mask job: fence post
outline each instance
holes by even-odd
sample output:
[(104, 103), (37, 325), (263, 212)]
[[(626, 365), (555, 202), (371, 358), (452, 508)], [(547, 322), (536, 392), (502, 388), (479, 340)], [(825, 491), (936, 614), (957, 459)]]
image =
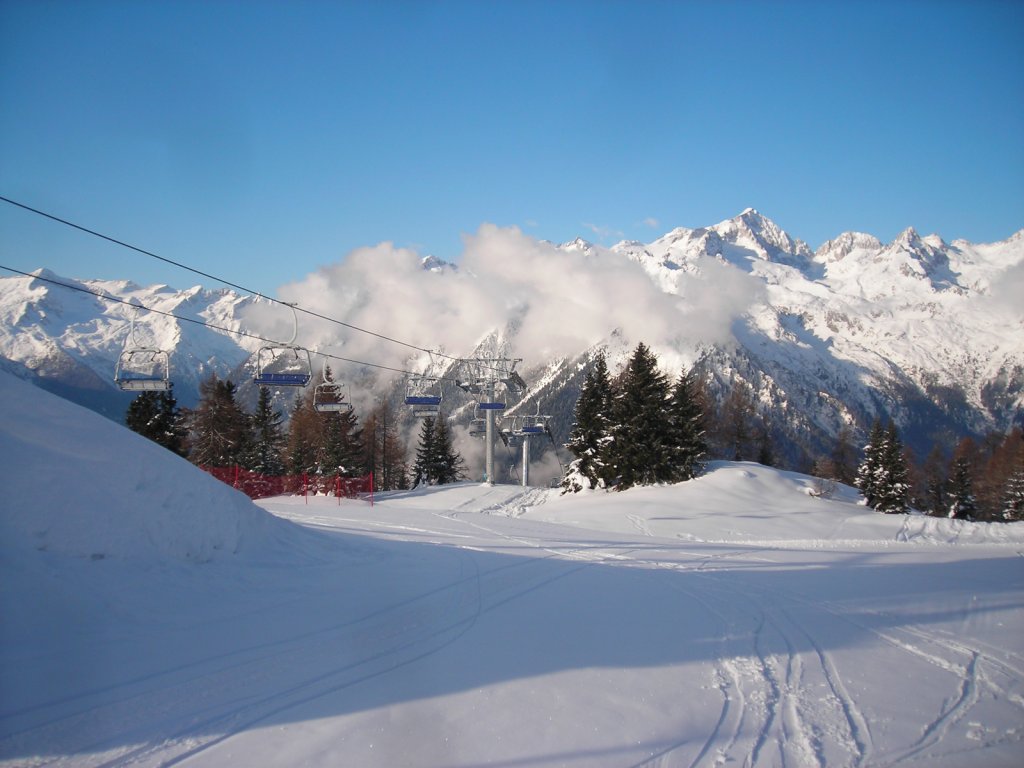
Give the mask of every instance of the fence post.
[(239, 486), (239, 465), (235, 463), (234, 468), (234, 478), (233, 487), (237, 489)]
[(373, 507), (374, 503), (374, 474), (371, 469), (369, 476), (369, 494), (370, 506)]
[(305, 502), (308, 506), (308, 474), (305, 472), (303, 472), (303, 478), (304, 494)]

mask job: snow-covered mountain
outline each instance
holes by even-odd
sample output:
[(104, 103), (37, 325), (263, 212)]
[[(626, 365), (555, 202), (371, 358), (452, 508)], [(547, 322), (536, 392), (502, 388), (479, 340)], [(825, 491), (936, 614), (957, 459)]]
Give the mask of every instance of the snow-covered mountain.
[[(565, 438), (579, 386), (597, 349), (607, 349), (613, 369), (639, 340), (652, 344), (670, 374), (696, 362), (720, 397), (738, 379), (750, 384), (781, 445), (795, 446), (786, 458), (794, 464), (824, 449), (843, 424), (863, 431), (877, 414), (895, 418), (909, 444), (924, 453), (935, 439), (952, 444), (960, 437), (1024, 422), (1024, 317), (1018, 296), (1024, 293), (1024, 230), (999, 243), (978, 245), (905, 231), (889, 244), (865, 233), (845, 232), (815, 250), (751, 208), (735, 217), (703, 229), (677, 228), (648, 244), (628, 240), (608, 248), (580, 239), (558, 246), (518, 237), (500, 240), (506, 250), (488, 265), (468, 246), (465, 269), (429, 257), (418, 262), (401, 253), (388, 271), (377, 266), (387, 253), (369, 250), (346, 261), (373, 263), (372, 279), (401, 284), (404, 305), (374, 310), (374, 290), (360, 288), (358, 267), (332, 267), (290, 289), (303, 306), (317, 300), (314, 287), (343, 278), (349, 306), (334, 296), (326, 314), (356, 319), (369, 328), (386, 330), (399, 338), (413, 338), (426, 325), (413, 313), (418, 296), (426, 295), (429, 338), (422, 341), (470, 356), (464, 337), (449, 340), (444, 334), (479, 322), (480, 351), (524, 357), (519, 369), (530, 385), (519, 410), (553, 413), (556, 438)], [(129, 397), (115, 390), (111, 377), (115, 362), (129, 331), (132, 309), (27, 277), (0, 278), (0, 353), (12, 371), (119, 419)], [(179, 401), (194, 402), (198, 381), (210, 371), (237, 377), (260, 342), (149, 313), (137, 325), (138, 336), (170, 351)], [(248, 329), (246, 312), (256, 300), (229, 292), (82, 280), (79, 286), (233, 330)], [(584, 311), (602, 295), (610, 305), (590, 308), (584, 325), (604, 324), (597, 336), (547, 359), (529, 359), (538, 331), (561, 333), (545, 307), (559, 301)], [(623, 333), (623, 317), (647, 317), (657, 339), (634, 329)], [(636, 276), (647, 285), (646, 299), (610, 306), (617, 295), (636, 297)], [(705, 335), (702, 317), (717, 312), (719, 328)], [(457, 413), (459, 393), (452, 391), (450, 413)], [(42, 271), (39, 276), (73, 283)]]
[(814, 445), (817, 436), (834, 434), (842, 421), (861, 428), (877, 414), (890, 414), (909, 434), (911, 444), (922, 447), (937, 439), (1007, 427), (1024, 419), (1024, 316), (1016, 289), (1024, 289), (1024, 229), (1005, 241), (983, 246), (959, 240), (949, 245), (936, 235), (921, 237), (910, 227), (888, 245), (867, 234), (847, 232), (824, 244), (815, 252), (751, 208), (736, 217), (706, 229), (677, 229), (649, 244), (621, 243), (610, 249), (636, 261), (666, 292), (678, 292), (680, 275), (699, 273), (715, 262), (737, 268), (753, 277), (761, 293), (733, 328), (738, 346), (709, 350), (705, 359), (709, 371), (723, 389), (734, 376), (751, 383), (761, 403), (783, 419), (776, 425)]
[[(196, 402), (199, 382), (212, 371), (224, 375), (245, 361), (260, 342), (228, 333), (242, 329), (240, 311), (254, 300), (226, 290), (205, 290), (198, 286), (180, 292), (165, 285), (142, 287), (127, 281), (73, 280), (40, 268), (32, 277), (13, 277), (0, 279), (0, 354), (4, 367), (17, 375), (111, 417), (121, 419), (132, 396), (117, 389), (113, 379), (117, 360), (132, 335), (132, 319), (137, 317), (134, 332), (137, 344), (169, 351), (176, 396), (182, 404)], [(132, 304), (168, 313), (138, 312)], [(118, 299), (110, 302), (91, 294), (100, 294)], [(226, 329), (214, 330), (204, 324)]]

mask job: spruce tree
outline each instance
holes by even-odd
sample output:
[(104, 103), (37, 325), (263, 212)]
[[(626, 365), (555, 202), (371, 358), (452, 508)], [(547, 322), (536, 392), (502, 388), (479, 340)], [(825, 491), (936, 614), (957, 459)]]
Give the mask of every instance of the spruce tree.
[(875, 509), (876, 503), (876, 477), (881, 461), (885, 433), (880, 419), (876, 417), (871, 430), (868, 442), (864, 447), (864, 457), (857, 470), (855, 478), (855, 484), (865, 498), (867, 506)]
[(126, 413), (125, 422), (129, 428), (181, 456), (186, 455), (185, 442), (186, 433), (184, 418), (179, 409), (172, 390), (157, 392), (141, 392), (131, 403)]
[(432, 484), (437, 472), (437, 462), (435, 454), (434, 428), (435, 420), (432, 416), (424, 419), (421, 426), (415, 462), (413, 468), (413, 479), (412, 483), (414, 487), (424, 483), (428, 485)]
[(973, 490), (973, 484), (969, 459), (965, 456), (960, 456), (954, 462), (949, 489), (950, 501), (948, 517), (952, 519), (975, 520), (978, 512), (977, 504)]
[(1011, 475), (1006, 484), (1002, 500), (1001, 519), (1009, 522), (1020, 521), (1024, 520), (1024, 465)]
[(575, 407), (574, 422), (566, 447), (575, 457), (568, 468), (561, 484), (565, 492), (577, 492), (586, 486), (592, 489), (604, 484), (610, 484), (614, 471), (610, 460), (611, 428), (612, 389), (604, 353), (599, 353), (595, 360), (593, 368), (588, 372)]
[(890, 421), (885, 433), (873, 484), (875, 499), (874, 509), (887, 514), (901, 514), (907, 512), (910, 488), (907, 464), (903, 452), (903, 446), (894, 423)]
[(318, 462), (321, 474), (330, 475), (337, 473), (344, 476), (359, 476), (363, 474), (364, 466), (364, 448), (362, 442), (362, 432), (359, 428), (356, 417), (350, 409), (335, 412), (316, 413), (322, 423), (323, 442)]
[(613, 406), (614, 438), (612, 454), (617, 472), (617, 489), (624, 490), (636, 485), (646, 485), (673, 481), (675, 472), (672, 433), (667, 414), (670, 390), (667, 377), (658, 369), (656, 356), (641, 341), (635, 350), (625, 369)]
[(439, 414), (433, 428), (432, 443), (432, 449), (433, 465), (435, 469), (434, 484), (440, 485), (459, 481), (465, 478), (465, 464), (461, 455), (454, 450), (451, 437), (451, 432), (444, 417)]
[(235, 401), (236, 387), (230, 380), (221, 380), (215, 375), (200, 384), (200, 401), (189, 420), (190, 461), (200, 466), (223, 467), (243, 464), (249, 450), (250, 427), (249, 417)]
[(707, 450), (704, 425), (704, 415), (696, 381), (696, 373), (683, 371), (672, 390), (668, 406), (668, 420), (672, 437), (672, 461), (675, 469), (673, 479), (677, 481), (684, 481), (694, 478), (699, 472), (700, 462)]
[(250, 453), (246, 464), (247, 468), (257, 473), (268, 476), (279, 476), (284, 474), (285, 468), (282, 454), (286, 440), (282, 424), (283, 415), (273, 407), (270, 389), (265, 386), (260, 386), (257, 405), (251, 420), (252, 432)]

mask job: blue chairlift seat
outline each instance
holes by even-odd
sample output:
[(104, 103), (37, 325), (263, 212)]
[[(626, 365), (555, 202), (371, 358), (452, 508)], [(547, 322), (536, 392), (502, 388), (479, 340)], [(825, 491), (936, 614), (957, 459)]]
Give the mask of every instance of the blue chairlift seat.
[(309, 382), (311, 377), (309, 373), (303, 372), (267, 372), (263, 371), (254, 377), (254, 383), (258, 385), (275, 386), (292, 386), (305, 387)]
[(439, 407), (442, 399), (440, 396), (428, 396), (419, 395), (415, 396), (407, 396), (405, 399), (405, 404), (412, 406), (434, 406)]

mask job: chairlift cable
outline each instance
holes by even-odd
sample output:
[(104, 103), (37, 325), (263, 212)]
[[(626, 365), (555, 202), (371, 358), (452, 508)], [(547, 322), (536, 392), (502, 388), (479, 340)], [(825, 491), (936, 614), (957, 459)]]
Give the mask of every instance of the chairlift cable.
[[(7, 203), (56, 222), (174, 266), (271, 302), (281, 304), (288, 303), (220, 277), (131, 244), (6, 197), (0, 194), (0, 200)], [(393, 343), (422, 352), (433, 354), (455, 361), (461, 359), (441, 352), (425, 348), (373, 331), (294, 305), (295, 309), (311, 316)]]
[[(1, 269), (23, 276), (93, 296), (112, 303), (116, 303), (198, 325), (214, 330), (271, 344), (282, 344), (282, 342), (249, 332), (227, 328), (196, 319), (149, 307), (82, 287), (73, 285), (33, 274), (0, 264)], [(405, 375), (418, 375), (414, 372), (389, 366), (347, 358), (319, 350), (309, 350), (303, 347), (298, 348), (330, 359), (393, 372)], [(442, 378), (447, 381), (455, 381), (450, 378)]]

